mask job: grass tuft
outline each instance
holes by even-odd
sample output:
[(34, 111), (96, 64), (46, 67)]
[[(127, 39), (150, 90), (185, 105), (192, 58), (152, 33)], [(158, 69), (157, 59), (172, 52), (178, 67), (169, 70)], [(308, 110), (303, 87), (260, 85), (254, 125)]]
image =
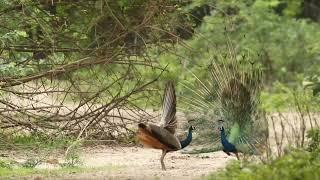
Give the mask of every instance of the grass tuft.
[(66, 167), (55, 169), (42, 169), (28, 168), (24, 167), (10, 168), (0, 167), (0, 179), (11, 178), (18, 178), (30, 176), (54, 177), (57, 177), (62, 176), (67, 174), (82, 173), (89, 173), (101, 171), (117, 171), (123, 167), (119, 166), (107, 165), (109, 166), (97, 167), (92, 168), (90, 167)]

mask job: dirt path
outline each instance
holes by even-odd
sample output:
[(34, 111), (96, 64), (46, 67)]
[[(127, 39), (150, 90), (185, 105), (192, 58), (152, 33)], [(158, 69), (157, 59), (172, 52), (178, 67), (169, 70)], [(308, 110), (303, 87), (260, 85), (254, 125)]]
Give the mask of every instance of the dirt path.
[[(159, 159), (161, 154), (161, 150), (148, 149), (137, 147), (117, 147), (113, 148), (109, 147), (91, 147), (83, 150), (80, 154), (80, 158), (82, 161), (84, 167), (93, 168), (98, 168), (99, 170), (85, 172), (83, 173), (79, 172), (72, 174), (55, 175), (51, 177), (50, 175), (36, 175), (25, 179), (70, 179), (82, 180), (105, 179), (132, 179), (136, 180), (145, 179), (161, 179), (165, 180), (176, 179), (199, 179), (202, 177), (225, 167), (228, 161), (237, 159), (234, 157), (228, 157), (223, 152), (219, 152), (196, 154), (185, 154), (183, 150), (176, 152), (168, 153), (165, 159), (167, 170), (162, 172)], [(47, 168), (46, 164), (42, 164), (40, 168)], [(62, 161), (62, 158), (57, 158), (61, 161)]]
[[(167, 171), (161, 171), (159, 159), (162, 152), (158, 150), (139, 148), (141, 147), (125, 147), (127, 148), (103, 149), (94, 149), (88, 150), (83, 155), (85, 166), (92, 167), (111, 165), (116, 166), (120, 166), (119, 170), (112, 171), (105, 174), (97, 174), (99, 178), (106, 178), (110, 177), (128, 179), (150, 179), (151, 177), (163, 179), (198, 179), (203, 175), (207, 175), (211, 172), (215, 171), (224, 167), (229, 160), (233, 159), (233, 157), (227, 157), (223, 152), (207, 153), (194, 155), (184, 154), (181, 152), (174, 152), (167, 154), (165, 160)], [(74, 178), (90, 178), (82, 175), (75, 175)], [(93, 174), (87, 174), (91, 176)]]

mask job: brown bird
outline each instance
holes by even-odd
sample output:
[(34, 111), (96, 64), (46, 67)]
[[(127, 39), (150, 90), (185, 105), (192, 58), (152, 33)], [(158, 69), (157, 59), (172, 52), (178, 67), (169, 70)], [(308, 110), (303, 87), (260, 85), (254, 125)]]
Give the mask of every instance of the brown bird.
[(192, 132), (195, 128), (192, 126), (190, 127), (186, 140), (181, 141), (175, 136), (175, 132), (177, 127), (177, 120), (175, 115), (176, 113), (176, 98), (174, 86), (173, 82), (169, 81), (166, 85), (164, 93), (163, 104), (163, 110), (160, 122), (160, 125), (158, 125), (147, 123), (149, 124), (139, 123), (138, 128), (137, 137), (142, 144), (146, 147), (157, 149), (162, 149), (162, 154), (160, 159), (162, 170), (166, 170), (165, 165), (163, 161), (165, 156), (167, 152), (176, 151), (181, 149), (187, 146), (191, 143), (192, 139)]

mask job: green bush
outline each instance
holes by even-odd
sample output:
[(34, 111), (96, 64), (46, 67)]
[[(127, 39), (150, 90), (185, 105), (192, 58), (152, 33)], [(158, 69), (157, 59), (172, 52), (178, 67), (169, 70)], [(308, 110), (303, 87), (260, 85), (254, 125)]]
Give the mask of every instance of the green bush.
[(316, 149), (320, 149), (320, 129), (313, 129), (309, 131), (308, 130), (307, 137), (311, 139), (310, 141), (307, 149), (309, 150), (307, 151), (315, 151)]
[(271, 162), (271, 163), (263, 165), (261, 164), (250, 164), (242, 163), (238, 161), (232, 163), (226, 167), (226, 170), (216, 173), (204, 179), (235, 179), (240, 180), (261, 179), (266, 179), (275, 180), (279, 179), (283, 180), (288, 179), (288, 180), (295, 179), (320, 179), (320, 151), (319, 149), (316, 151), (310, 152), (302, 150), (296, 150), (293, 152)]
[(62, 136), (55, 137), (53, 136), (49, 136), (41, 133), (21, 134), (11, 136), (6, 134), (7, 133), (0, 133), (0, 134), (3, 140), (4, 139), (7, 144), (6, 146), (0, 146), (0, 149), (12, 149), (10, 148), (17, 149), (22, 148), (25, 150), (32, 150), (39, 149), (48, 150), (63, 149), (69, 146), (73, 141), (74, 140), (70, 137)]
[(0, 168), (4, 168), (11, 169), (12, 167), (12, 162), (11, 162), (4, 160), (0, 160)]
[(319, 146), (320, 142), (320, 129), (316, 130), (311, 130), (308, 132), (308, 136), (310, 139), (310, 144), (307, 150), (301, 149), (294, 149), (289, 153), (281, 157), (270, 162), (265, 164), (261, 164), (251, 163), (247, 162), (235, 161), (228, 165), (225, 170), (216, 173), (204, 178), (207, 179), (226, 179), (245, 180), (249, 180), (253, 179), (262, 180), (266, 179), (275, 180), (279, 179), (283, 180), (300, 179), (308, 180), (320, 178), (320, 150)]
[(320, 108), (319, 104), (320, 100), (320, 96), (314, 96), (312, 89), (307, 89), (302, 86), (300, 82), (296, 88), (293, 88), (283, 83), (275, 82), (273, 85), (272, 91), (263, 91), (260, 96), (261, 104), (261, 109), (267, 112), (276, 112), (291, 111), (294, 109), (297, 111), (301, 111), (302, 113), (307, 112), (318, 112)]
[(41, 160), (36, 158), (31, 158), (27, 159), (24, 163), (21, 164), (22, 167), (27, 168), (35, 168), (39, 163), (40, 165)]

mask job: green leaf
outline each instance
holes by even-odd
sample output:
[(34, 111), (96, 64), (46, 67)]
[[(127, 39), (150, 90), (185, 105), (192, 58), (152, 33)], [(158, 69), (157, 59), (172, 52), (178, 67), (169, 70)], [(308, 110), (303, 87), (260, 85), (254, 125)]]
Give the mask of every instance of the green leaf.
[(16, 30), (15, 33), (20, 36), (23, 37), (28, 37), (27, 33), (24, 31), (22, 31)]

